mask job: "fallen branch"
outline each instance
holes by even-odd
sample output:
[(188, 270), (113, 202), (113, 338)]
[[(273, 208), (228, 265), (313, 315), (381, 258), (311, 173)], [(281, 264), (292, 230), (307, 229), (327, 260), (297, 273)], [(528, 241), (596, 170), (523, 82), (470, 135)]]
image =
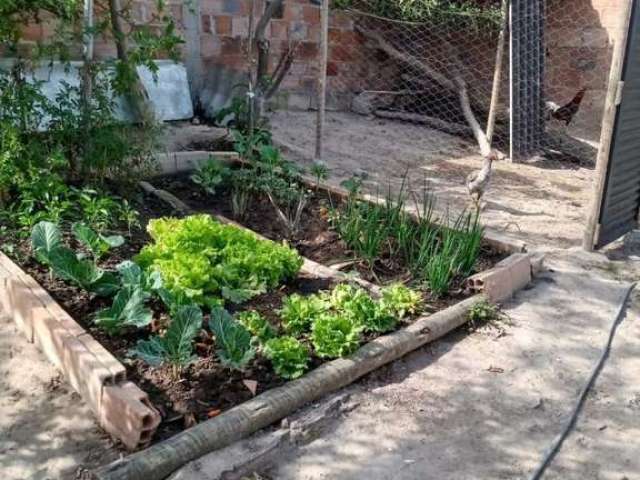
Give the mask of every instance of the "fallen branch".
[(456, 93), (458, 96), (463, 114), (478, 144), (481, 154), (486, 157), (491, 153), (491, 148), (484, 131), (477, 120), (471, 106), (467, 86), (460, 72), (460, 63), (456, 56), (453, 52), (453, 48), (449, 45), (443, 46), (452, 51), (450, 57), (456, 65), (456, 73), (453, 79), (450, 78), (433, 68), (428, 64), (412, 55), (407, 54), (399, 50), (380, 34), (356, 25), (356, 30), (367, 38), (376, 42), (379, 48), (392, 57), (410, 66), (423, 72), (442, 87)]

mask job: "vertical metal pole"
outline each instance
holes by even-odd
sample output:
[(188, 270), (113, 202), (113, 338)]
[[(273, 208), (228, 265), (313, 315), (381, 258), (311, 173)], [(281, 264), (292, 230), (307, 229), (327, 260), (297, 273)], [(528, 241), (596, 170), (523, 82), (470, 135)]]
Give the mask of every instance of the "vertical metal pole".
[(329, 13), (329, 0), (322, 0), (320, 12), (321, 27), (320, 32), (320, 60), (318, 82), (318, 106), (315, 150), (314, 159), (318, 161), (322, 159), (323, 146), (322, 145), (325, 119), (326, 97), (327, 66), (328, 56), (328, 35)]
[(496, 56), (496, 61), (494, 73), (491, 101), (487, 124), (486, 137), (491, 146), (493, 137), (501, 84), (506, 35), (509, 23), (509, 0), (502, 0), (502, 23), (499, 35)]

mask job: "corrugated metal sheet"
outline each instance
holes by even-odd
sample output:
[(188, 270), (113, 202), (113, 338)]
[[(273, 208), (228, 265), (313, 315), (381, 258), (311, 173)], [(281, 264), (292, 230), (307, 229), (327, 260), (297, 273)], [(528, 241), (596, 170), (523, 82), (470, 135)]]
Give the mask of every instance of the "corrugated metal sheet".
[(622, 101), (617, 113), (604, 193), (600, 214), (598, 236), (595, 248), (600, 248), (637, 227), (638, 212), (640, 205), (640, 9), (636, 0), (633, 6), (627, 49), (622, 77), (624, 82)]

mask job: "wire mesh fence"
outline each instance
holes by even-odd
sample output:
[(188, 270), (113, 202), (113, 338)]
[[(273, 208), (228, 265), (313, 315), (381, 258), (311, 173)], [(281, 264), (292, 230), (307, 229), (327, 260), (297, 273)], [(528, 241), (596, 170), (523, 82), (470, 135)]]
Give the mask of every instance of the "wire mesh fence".
[[(347, 141), (348, 132), (363, 132), (372, 118), (383, 120), (389, 131), (388, 141), (395, 144), (415, 143), (424, 159), (463, 158), (483, 153), (482, 137), (490, 137), (492, 147), (516, 161), (528, 161), (546, 158), (587, 166), (595, 164), (614, 40), (623, 18), (607, 0), (529, 0), (458, 2), (437, 2), (440, 7), (420, 15), (419, 22), (381, 16), (379, 5), (387, 2), (352, 4), (350, 8), (333, 15), (329, 30), (326, 93), (329, 125), (324, 134), (325, 151), (332, 152), (332, 142)], [(441, 9), (447, 5), (477, 5), (470, 9)]]

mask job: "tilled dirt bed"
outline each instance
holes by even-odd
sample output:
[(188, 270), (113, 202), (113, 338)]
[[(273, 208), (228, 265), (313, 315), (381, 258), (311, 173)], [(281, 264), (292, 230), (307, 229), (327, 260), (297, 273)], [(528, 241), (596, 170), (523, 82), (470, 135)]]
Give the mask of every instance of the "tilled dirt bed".
[[(29, 274), (74, 318), (125, 365), (128, 378), (145, 391), (163, 417), (154, 440), (162, 440), (197, 423), (218, 415), (260, 393), (286, 382), (275, 375), (268, 361), (258, 355), (244, 372), (233, 371), (221, 365), (214, 354), (215, 346), (212, 336), (203, 328), (196, 341), (197, 361), (184, 368), (179, 378), (175, 378), (171, 366), (151, 367), (141, 360), (131, 358), (128, 352), (135, 344), (166, 324), (168, 317), (165, 307), (158, 301), (150, 305), (154, 313), (154, 321), (149, 328), (128, 331), (118, 336), (108, 336), (92, 322), (95, 313), (111, 304), (111, 300), (101, 298), (51, 276), (48, 269), (31, 258), (29, 239), (14, 237), (5, 240), (15, 246), (9, 254)], [(287, 241), (305, 257), (328, 266), (341, 264), (352, 273), (379, 284), (408, 279), (408, 273), (392, 258), (383, 258), (370, 270), (356, 262), (353, 255), (330, 227), (329, 206), (338, 204), (339, 200), (317, 192), (305, 208), (301, 230), (294, 238), (288, 238), (271, 205), (266, 201), (253, 201), (247, 217), (239, 223), (271, 239)], [(331, 280), (314, 278), (301, 272), (298, 277), (275, 290), (258, 296), (239, 306), (228, 306), (231, 312), (250, 308), (259, 311), (280, 331), (278, 311), (285, 296), (295, 293), (306, 295), (331, 288), (336, 284)], [(173, 194), (184, 202), (195, 212), (218, 214), (232, 219), (228, 191), (223, 188), (214, 196), (202, 194), (186, 175), (154, 178), (152, 184)], [(145, 195), (138, 198), (136, 207), (140, 210), (142, 228), (131, 232), (118, 232), (126, 235), (127, 243), (113, 251), (101, 266), (111, 268), (124, 260), (131, 259), (150, 239), (144, 228), (150, 219), (166, 216), (184, 216), (152, 195)], [(436, 312), (471, 295), (462, 288), (464, 279), (458, 278), (447, 296), (435, 300), (425, 293), (424, 312)], [(475, 271), (487, 270), (506, 256), (484, 245)], [(317, 367), (323, 361), (312, 355), (310, 369)], [(78, 246), (72, 238), (64, 238), (74, 247)], [(253, 381), (257, 382), (256, 392), (251, 391)], [(371, 335), (363, 338), (364, 343), (375, 337)]]

